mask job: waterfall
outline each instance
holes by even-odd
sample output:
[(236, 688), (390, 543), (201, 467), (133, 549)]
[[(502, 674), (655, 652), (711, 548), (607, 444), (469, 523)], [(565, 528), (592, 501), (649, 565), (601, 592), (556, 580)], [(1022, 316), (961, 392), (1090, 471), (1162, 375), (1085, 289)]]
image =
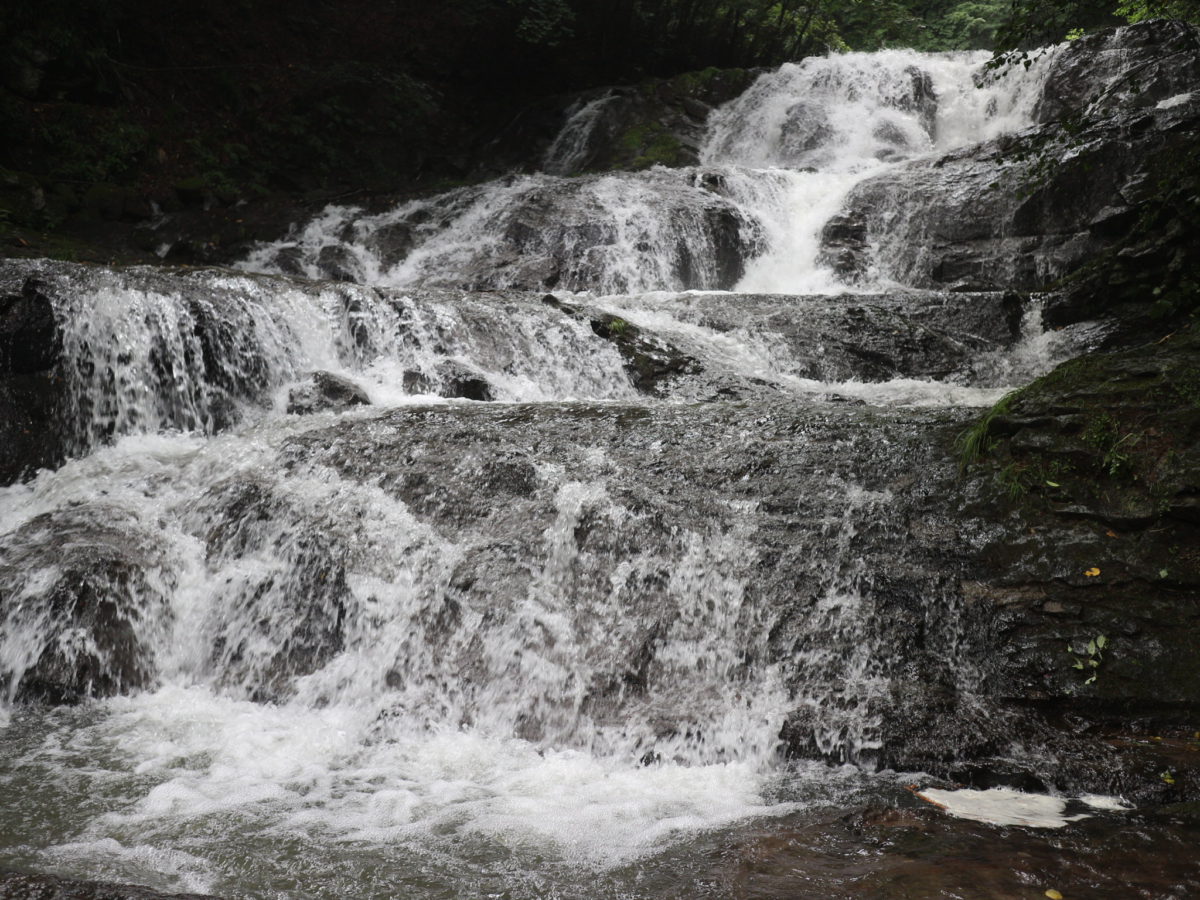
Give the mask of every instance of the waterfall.
[[(711, 114), (700, 167), (566, 178), (556, 175), (586, 153), (589, 134), (614, 96), (598, 97), (573, 113), (544, 158), (545, 174), (515, 177), (406, 203), (384, 213), (368, 214), (357, 208), (332, 207), (287, 239), (260, 247), (241, 265), (249, 271), (292, 272), (312, 278), (349, 277), (358, 282), (392, 287), (437, 286), (476, 289), (554, 289), (616, 293), (693, 289), (796, 294), (850, 289), (821, 259), (820, 232), (857, 183), (915, 158), (948, 151), (1029, 127), (1055, 53), (1045, 53), (1031, 67), (997, 75), (986, 71), (987, 53), (922, 54), (911, 51), (887, 51), (874, 54), (852, 53), (809, 59), (761, 76), (744, 95)], [(887, 278), (854, 289), (889, 286)]]
[[(314, 896), (499, 895), (531, 871), (528, 893), (578, 892), (577, 870), (606, 873), (734, 822), (785, 815), (834, 792), (858, 790), (881, 749), (894, 673), (886, 648), (915, 602), (955, 609), (954, 536), (923, 524), (956, 465), (931, 442), (1093, 338), (1085, 328), (1046, 334), (1037, 309), (1006, 293), (937, 293), (900, 289), (880, 271), (850, 285), (823, 257), (822, 231), (855, 185), (888, 168), (1029, 126), (1044, 67), (990, 81), (981, 55), (892, 52), (832, 56), (781, 67), (711, 116), (700, 167), (568, 177), (608, 96), (579, 107), (545, 156), (545, 172), (503, 178), (375, 212), (333, 206), (283, 241), (259, 247), (234, 273), (3, 263), (0, 288), (33, 285), (51, 304), (63, 338), (58, 380), (69, 461), (0, 492), (0, 690), (11, 746), (0, 755), (0, 774), (42, 830), (9, 854), (18, 862), (199, 890)], [(358, 402), (303, 414), (294, 398), (326, 377), (349, 383)], [(953, 647), (960, 625), (949, 620), (928, 642)], [(833, 765), (787, 761), (796, 746)], [(83, 699), (82, 707), (47, 710), (35, 702)], [(952, 683), (955, 660), (931, 661)], [(51, 821), (39, 802), (65, 810)]]

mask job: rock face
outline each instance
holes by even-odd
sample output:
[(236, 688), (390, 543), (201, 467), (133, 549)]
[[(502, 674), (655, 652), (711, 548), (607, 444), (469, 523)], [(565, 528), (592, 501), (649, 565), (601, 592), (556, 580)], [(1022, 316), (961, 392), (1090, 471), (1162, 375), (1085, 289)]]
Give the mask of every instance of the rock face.
[[(995, 685), (1001, 692), (1103, 702), (1120, 701), (1144, 712), (1177, 706), (1193, 713), (1200, 694), (1200, 666), (1190, 644), (1200, 621), (1200, 352), (1200, 335), (1190, 328), (1158, 345), (1076, 359), (1009, 398), (982, 427), (989, 449), (979, 467), (981, 501), (999, 502), (1019, 515), (1012, 531), (985, 550), (984, 565), (998, 576), (1001, 637), (1020, 635), (1004, 681)], [(1109, 638), (1102, 666), (1083, 670), (1097, 679), (1085, 689), (1077, 672), (1063, 666), (1065, 639), (1078, 647), (1100, 634)], [(1038, 634), (1035, 623), (1050, 631)]]
[[(1072, 718), (1076, 733), (1090, 735), (1096, 746), (1064, 757), (1079, 767), (1103, 767), (1106, 754), (1119, 752), (1126, 793), (1162, 802), (1195, 797), (1200, 790), (1197, 768), (1171, 756), (1171, 735), (1189, 738), (1200, 709), (1200, 665), (1194, 644), (1200, 617), (1200, 338), (1192, 327), (1157, 343), (1118, 353), (1087, 356), (1068, 363), (1007, 399), (974, 429), (983, 455), (964, 482), (964, 512), (980, 526), (963, 588), (964, 602), (979, 623), (970, 652), (988, 661), (981, 693), (1004, 707)], [(1135, 736), (1145, 731), (1169, 738), (1156, 754)], [(1064, 736), (1047, 731), (1041, 742), (1049, 747)]]
[(1087, 35), (1072, 43), (1070, 51), (1055, 57), (1047, 77), (1047, 88), (1039, 99), (1034, 114), (1038, 123), (1049, 123), (1080, 116), (1092, 117), (1124, 109), (1148, 108), (1194, 90), (1200, 81), (1200, 39), (1193, 27), (1179, 21), (1155, 20), (1127, 28), (1105, 30)]
[[(874, 262), (903, 283), (919, 287), (1040, 289), (1110, 250), (1145, 210), (1144, 204), (1163, 175), (1172, 171), (1200, 128), (1200, 92), (1190, 92), (1200, 80), (1200, 42), (1191, 26), (1154, 23), (1101, 33), (1071, 46), (1054, 59), (1037, 112), (1043, 125), (1025, 133), (975, 145), (935, 160), (919, 160), (864, 182), (851, 192), (842, 218), (832, 221), (825, 230), (826, 255), (845, 273), (863, 272)], [(863, 235), (848, 223), (865, 223)], [(1059, 120), (1075, 117), (1069, 129)], [(1093, 49), (1101, 60), (1093, 66)]]

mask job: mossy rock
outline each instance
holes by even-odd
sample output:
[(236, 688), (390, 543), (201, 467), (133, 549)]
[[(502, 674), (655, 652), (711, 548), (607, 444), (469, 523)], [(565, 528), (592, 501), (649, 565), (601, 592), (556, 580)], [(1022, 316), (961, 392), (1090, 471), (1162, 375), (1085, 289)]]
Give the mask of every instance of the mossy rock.
[(1118, 526), (1144, 526), (1167, 516), (1200, 523), (1200, 336), (1194, 326), (1132, 351), (1089, 355), (1073, 360), (1004, 399), (959, 441), (966, 465), (976, 464), (980, 472), (991, 474), (1005, 495), (1029, 510), (1090, 517)]
[[(992, 529), (977, 558), (980, 583), (969, 592), (968, 602), (994, 609), (990, 642), (996, 661), (989, 689), (1011, 699), (1067, 699), (1075, 708), (1118, 719), (1137, 709), (1162, 715), (1200, 714), (1200, 658), (1194, 648), (1200, 622), (1200, 333), (1190, 327), (1133, 350), (1089, 355), (1063, 365), (1002, 401), (972, 430), (968, 441), (979, 456), (965, 468), (966, 511)], [(1106, 646), (1097, 653), (1088, 648), (1102, 636)]]

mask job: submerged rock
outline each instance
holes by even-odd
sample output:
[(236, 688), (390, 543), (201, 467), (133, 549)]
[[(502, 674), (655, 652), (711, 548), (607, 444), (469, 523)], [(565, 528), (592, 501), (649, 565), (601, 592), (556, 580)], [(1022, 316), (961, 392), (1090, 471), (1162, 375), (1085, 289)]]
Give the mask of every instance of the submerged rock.
[(67, 703), (131, 692), (149, 686), (154, 678), (155, 627), (167, 616), (169, 584), (165, 581), (154, 541), (144, 534), (128, 514), (118, 508), (98, 505), (64, 510), (36, 517), (5, 538), (6, 545), (0, 552), (0, 638), (23, 647), (23, 653), (0, 672), (0, 683), (11, 700)]
[(287, 413), (302, 415), (326, 411), (341, 412), (354, 406), (370, 404), (370, 399), (363, 388), (349, 379), (327, 372), (319, 371), (313, 373), (310, 383), (292, 389), (289, 393), (287, 405)]
[(346, 582), (348, 547), (338, 541), (322, 523), (293, 499), (277, 494), (267, 482), (235, 477), (208, 490), (188, 516), (187, 527), (205, 543), (207, 572), (212, 583), (213, 607), (203, 634), (213, 666), (220, 680), (256, 701), (279, 702), (293, 695), (295, 679), (318, 670), (344, 648), (344, 622), (352, 594)]

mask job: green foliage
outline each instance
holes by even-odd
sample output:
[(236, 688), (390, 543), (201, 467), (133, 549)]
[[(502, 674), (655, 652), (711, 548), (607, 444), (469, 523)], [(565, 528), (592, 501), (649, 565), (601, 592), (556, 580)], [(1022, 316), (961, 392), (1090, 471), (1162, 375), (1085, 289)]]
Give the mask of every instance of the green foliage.
[(962, 432), (956, 439), (955, 447), (958, 454), (960, 471), (964, 471), (984, 457), (995, 447), (996, 443), (992, 432), (997, 418), (1005, 416), (1011, 411), (1011, 405), (1016, 395), (1015, 391), (1004, 397), (992, 407), (975, 423)]
[(515, 29), (516, 36), (526, 43), (551, 47), (557, 46), (572, 35), (572, 25), (575, 14), (566, 0), (508, 0), (509, 5), (519, 11), (520, 17)]
[(1083, 682), (1085, 686), (1094, 683), (1097, 679), (1098, 670), (1104, 659), (1104, 651), (1109, 645), (1107, 637), (1103, 635), (1098, 635), (1088, 641), (1086, 645), (1079, 647), (1073, 644), (1068, 644), (1067, 650), (1073, 657), (1072, 668), (1088, 673), (1088, 678)]
[(1026, 61), (1030, 49), (1066, 39), (1075, 40), (1094, 28), (1126, 22), (1133, 23), (1154, 18), (1168, 18), (1200, 23), (1200, 0), (1013, 0), (995, 35), (996, 62), (1005, 65)]
[(1168, 18), (1189, 21), (1200, 21), (1200, 3), (1195, 0), (1126, 0), (1118, 5), (1117, 13), (1132, 23), (1138, 22), (1154, 18)]

